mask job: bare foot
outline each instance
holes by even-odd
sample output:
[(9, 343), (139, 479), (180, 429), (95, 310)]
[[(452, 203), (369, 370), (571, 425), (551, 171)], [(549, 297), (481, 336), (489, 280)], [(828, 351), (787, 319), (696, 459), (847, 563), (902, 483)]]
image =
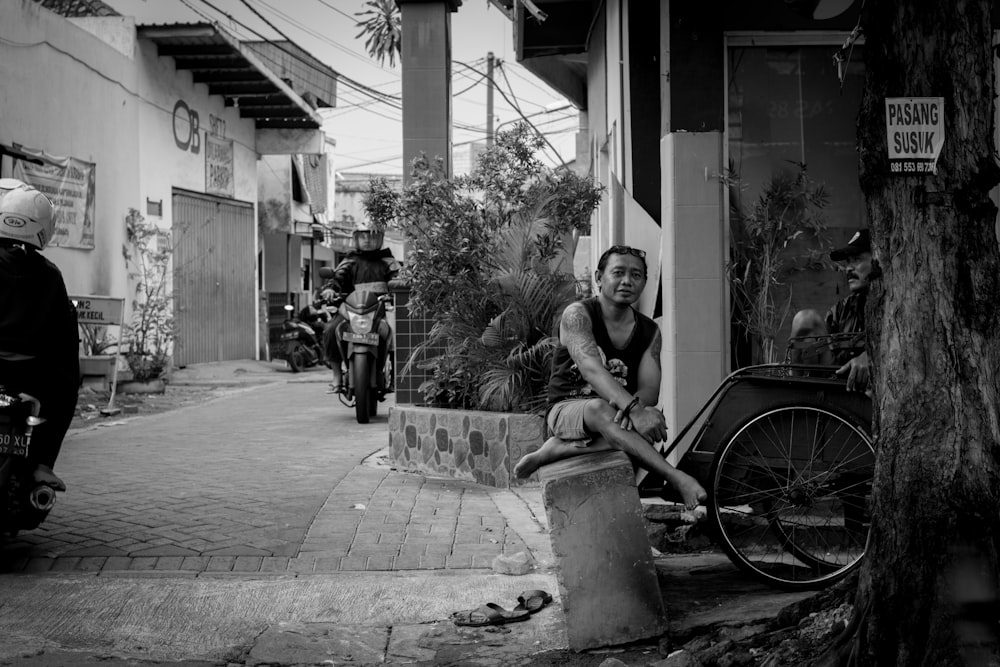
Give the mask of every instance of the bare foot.
[(697, 480), (689, 475), (678, 470), (677, 473), (677, 478), (672, 481), (673, 485), (680, 494), (683, 501), (684, 505), (687, 510), (694, 510), (707, 499), (707, 493)]
[(58, 491), (66, 491), (66, 484), (54, 473), (51, 467), (42, 464), (38, 464), (33, 474), (34, 483), (47, 485)]
[(577, 453), (575, 447), (556, 437), (551, 437), (543, 443), (539, 449), (522, 457), (515, 466), (513, 471), (516, 478), (527, 478), (540, 467)]
[(513, 471), (515, 478), (527, 478), (537, 470), (540, 466), (544, 464), (543, 456), (540, 449), (522, 457), (515, 466)]

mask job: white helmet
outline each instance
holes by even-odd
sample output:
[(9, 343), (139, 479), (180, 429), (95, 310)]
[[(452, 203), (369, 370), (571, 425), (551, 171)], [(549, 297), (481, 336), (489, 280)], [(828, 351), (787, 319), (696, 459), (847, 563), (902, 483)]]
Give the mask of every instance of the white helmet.
[(352, 233), (356, 248), (360, 249), (359, 242), (359, 235), (366, 233), (370, 234), (376, 250), (382, 248), (384, 237), (384, 230), (372, 222), (366, 214), (354, 222)]
[(9, 192), (15, 189), (28, 187), (24, 182), (13, 178), (0, 178), (0, 199)]
[(0, 179), (0, 239), (8, 239), (33, 246), (39, 250), (43, 249), (51, 238), (54, 226), (53, 209), (50, 201), (44, 194), (29, 185), (15, 179)]

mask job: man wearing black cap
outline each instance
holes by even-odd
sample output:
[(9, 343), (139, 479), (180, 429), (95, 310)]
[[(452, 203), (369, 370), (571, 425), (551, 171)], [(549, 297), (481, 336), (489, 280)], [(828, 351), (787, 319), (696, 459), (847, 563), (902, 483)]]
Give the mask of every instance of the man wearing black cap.
[[(846, 274), (851, 294), (834, 305), (823, 319), (816, 310), (800, 310), (793, 319), (791, 337), (804, 336), (816, 337), (831, 334), (859, 334), (858, 345), (862, 345), (865, 326), (865, 304), (868, 292), (872, 258), (869, 231), (864, 229), (857, 232), (846, 245), (831, 252), (830, 258), (841, 265)], [(810, 357), (807, 349), (797, 348), (792, 350), (791, 362), (796, 363), (815, 363), (840, 366), (836, 372), (837, 376), (847, 376), (847, 390), (865, 391), (869, 379), (869, 359), (867, 351), (857, 352), (857, 348), (837, 349), (824, 349)]]

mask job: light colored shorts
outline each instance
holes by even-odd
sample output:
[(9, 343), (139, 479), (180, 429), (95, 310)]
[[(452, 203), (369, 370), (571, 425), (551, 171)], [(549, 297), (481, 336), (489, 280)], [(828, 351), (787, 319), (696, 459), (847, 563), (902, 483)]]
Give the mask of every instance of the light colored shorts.
[(579, 399), (568, 399), (555, 404), (550, 410), (547, 417), (547, 425), (551, 435), (572, 443), (579, 447), (585, 447), (596, 437), (587, 431), (584, 426), (585, 405), (595, 398), (581, 398)]

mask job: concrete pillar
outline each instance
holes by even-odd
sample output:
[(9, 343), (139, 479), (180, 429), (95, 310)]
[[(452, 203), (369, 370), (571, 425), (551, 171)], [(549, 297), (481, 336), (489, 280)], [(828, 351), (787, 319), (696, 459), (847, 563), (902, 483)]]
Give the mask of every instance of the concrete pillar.
[(603, 646), (617, 645), (661, 635), (666, 631), (666, 619), (632, 466), (627, 456), (619, 451), (581, 455), (541, 467), (538, 471), (549, 528), (569, 646), (576, 651)]
[[(698, 70), (692, 64), (712, 61), (705, 54), (723, 53), (722, 44), (706, 37), (681, 44), (684, 54), (678, 64), (672, 61), (679, 47), (671, 30), (671, 11), (676, 11), (677, 3), (660, 3), (661, 134), (660, 147), (661, 201), (661, 288), (663, 316), (660, 323), (662, 339), (660, 399), (672, 438), (688, 423), (725, 376), (729, 353), (728, 329), (729, 323), (727, 284), (725, 269), (729, 253), (725, 211), (727, 201), (720, 177), (724, 170), (724, 133), (718, 125), (725, 117), (722, 99), (701, 105), (694, 117), (676, 117), (678, 110), (691, 106), (685, 93), (703, 85), (710, 72), (722, 71), (711, 63)], [(678, 88), (678, 72), (686, 74), (685, 83)], [(675, 451), (667, 460), (676, 465), (679, 457)]]
[(450, 14), (460, 7), (463, 0), (395, 0), (401, 11), (402, 37), (401, 65), (402, 70), (403, 124), (403, 168), (404, 184), (409, 184), (412, 160), (424, 152), (430, 159), (439, 156), (444, 159), (447, 177), (452, 176), (451, 135), (451, 37)]

